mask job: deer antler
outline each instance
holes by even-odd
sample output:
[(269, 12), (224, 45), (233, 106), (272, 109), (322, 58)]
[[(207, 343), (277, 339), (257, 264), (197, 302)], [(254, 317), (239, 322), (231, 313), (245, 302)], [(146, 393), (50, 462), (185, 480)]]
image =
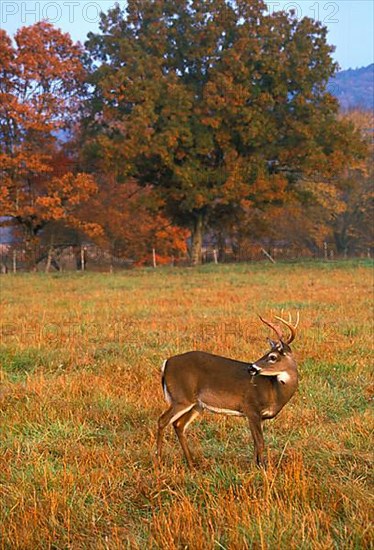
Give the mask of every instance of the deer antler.
[(259, 315), (260, 320), (265, 324), (271, 328), (277, 335), (278, 339), (281, 341), (283, 337), (283, 335), (280, 327), (274, 324), (267, 320), (266, 320)]
[(287, 326), (291, 333), (286, 343), (289, 344), (293, 341), (296, 335), (296, 330), (298, 326), (300, 318), (299, 312), (297, 312), (297, 319), (295, 325), (291, 325), (291, 316), (289, 313), (289, 320), (288, 322), (283, 319), (283, 318), (276, 316), (275, 317), (278, 321), (282, 322), (285, 326)]

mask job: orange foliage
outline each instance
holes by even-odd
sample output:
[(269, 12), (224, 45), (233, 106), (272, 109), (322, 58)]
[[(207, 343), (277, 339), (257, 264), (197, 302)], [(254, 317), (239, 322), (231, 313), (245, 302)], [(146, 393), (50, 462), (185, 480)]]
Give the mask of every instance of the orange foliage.
[[(75, 174), (73, 162), (63, 152), (58, 132), (67, 131), (76, 116), (85, 75), (81, 59), (81, 47), (73, 43), (70, 37), (46, 22), (41, 22), (32, 26), (19, 29), (12, 41), (4, 30), (0, 30), (0, 88), (2, 100), (0, 104), (0, 172), (2, 181), (0, 189), (0, 210), (2, 215), (13, 218), (22, 228), (27, 246), (36, 240), (40, 232), (50, 220), (60, 220), (81, 227), (82, 222), (77, 215), (78, 206), (98, 190), (92, 177), (86, 174)], [(95, 233), (100, 229), (90, 227)]]
[(185, 256), (187, 249), (186, 240), (189, 232), (171, 224), (170, 220), (162, 213), (162, 203), (156, 199), (150, 187), (143, 188), (137, 184), (135, 180), (130, 179), (122, 184), (107, 181), (101, 182), (99, 191), (82, 210), (81, 214), (86, 219), (99, 224), (103, 231), (96, 240), (104, 248), (109, 249), (111, 253), (118, 257), (134, 260), (137, 265), (152, 264), (153, 248), (156, 252), (156, 260), (158, 264), (170, 263), (174, 259)]

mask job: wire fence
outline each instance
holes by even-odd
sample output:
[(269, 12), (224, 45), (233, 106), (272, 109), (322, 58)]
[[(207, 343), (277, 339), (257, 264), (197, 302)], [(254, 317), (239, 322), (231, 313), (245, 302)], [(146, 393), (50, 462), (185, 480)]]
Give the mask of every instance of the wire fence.
[[(130, 258), (105, 250), (94, 244), (88, 243), (79, 245), (73, 244), (65, 244), (54, 247), (39, 246), (34, 252), (36, 260), (31, 267), (26, 249), (20, 243), (16, 244), (0, 244), (0, 273), (4, 274), (31, 271), (51, 272), (94, 271), (115, 271), (127, 269), (142, 265), (148, 265), (155, 268), (165, 264), (165, 257), (160, 263), (156, 248), (150, 251), (148, 260), (140, 261), (136, 258)], [(306, 247), (287, 243), (280, 245), (269, 244), (261, 243), (245, 243), (238, 246), (229, 246), (219, 249), (213, 245), (202, 247), (202, 264), (212, 263), (216, 264), (223, 263), (257, 262), (262, 261), (274, 263), (279, 261), (316, 260), (332, 261), (340, 259), (365, 258), (373, 258), (373, 248), (356, 250), (351, 253), (347, 248), (343, 253), (338, 253), (332, 243), (325, 242), (322, 247), (312, 251)], [(190, 258), (188, 254), (179, 258), (171, 257), (167, 264), (174, 267), (190, 265)]]

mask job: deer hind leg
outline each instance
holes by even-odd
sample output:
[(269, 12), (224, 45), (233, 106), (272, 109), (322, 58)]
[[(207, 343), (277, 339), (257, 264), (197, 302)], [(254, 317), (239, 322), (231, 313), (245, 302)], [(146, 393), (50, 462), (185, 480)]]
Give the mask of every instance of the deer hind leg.
[(193, 470), (193, 458), (189, 449), (185, 435), (185, 431), (187, 427), (201, 412), (199, 408), (195, 406), (172, 423), (186, 459), (189, 468)]
[(168, 425), (175, 422), (182, 416), (193, 408), (194, 404), (185, 404), (173, 404), (159, 417), (158, 421), (157, 444), (157, 455), (159, 462), (162, 457), (162, 450), (163, 434)]

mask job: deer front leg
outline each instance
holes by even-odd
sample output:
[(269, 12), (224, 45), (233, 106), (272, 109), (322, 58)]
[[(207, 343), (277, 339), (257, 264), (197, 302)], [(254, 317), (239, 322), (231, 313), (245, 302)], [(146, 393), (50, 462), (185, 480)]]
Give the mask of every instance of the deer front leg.
[(254, 459), (258, 467), (265, 467), (264, 454), (264, 440), (261, 421), (260, 417), (252, 415), (248, 416), (248, 420), (251, 433), (253, 438), (254, 444)]

